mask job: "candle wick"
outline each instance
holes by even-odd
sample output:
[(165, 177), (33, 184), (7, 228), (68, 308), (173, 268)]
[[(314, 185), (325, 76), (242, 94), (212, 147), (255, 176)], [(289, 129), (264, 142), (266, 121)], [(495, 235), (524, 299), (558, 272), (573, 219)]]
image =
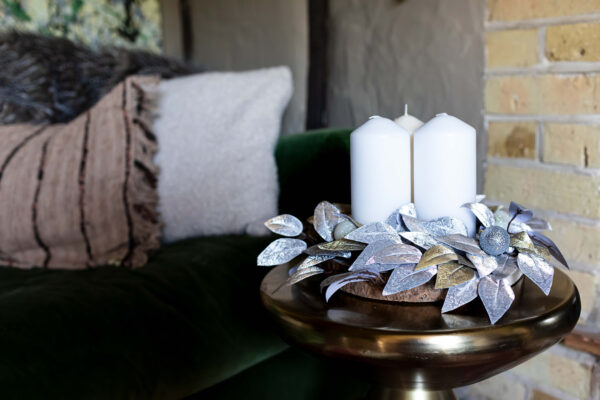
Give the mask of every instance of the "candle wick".
[(407, 104), (405, 104), (405, 117), (407, 114)]

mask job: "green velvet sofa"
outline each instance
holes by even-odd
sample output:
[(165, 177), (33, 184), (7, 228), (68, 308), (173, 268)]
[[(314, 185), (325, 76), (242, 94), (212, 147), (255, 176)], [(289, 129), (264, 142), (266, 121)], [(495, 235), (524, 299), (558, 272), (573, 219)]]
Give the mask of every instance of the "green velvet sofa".
[[(360, 399), (367, 389), (366, 384), (349, 380), (310, 356), (290, 348), (277, 335), (259, 301), (259, 283), (268, 269), (256, 267), (256, 256), (273, 239), (269, 237), (225, 236), (196, 238), (165, 246), (142, 268), (134, 270), (110, 267), (81, 271), (22, 270), (0, 267), (0, 399), (210, 399)], [(349, 131), (317, 131), (280, 138), (276, 150), (280, 184), (280, 211), (291, 213), (303, 218), (312, 214), (315, 205), (322, 200), (349, 202)]]

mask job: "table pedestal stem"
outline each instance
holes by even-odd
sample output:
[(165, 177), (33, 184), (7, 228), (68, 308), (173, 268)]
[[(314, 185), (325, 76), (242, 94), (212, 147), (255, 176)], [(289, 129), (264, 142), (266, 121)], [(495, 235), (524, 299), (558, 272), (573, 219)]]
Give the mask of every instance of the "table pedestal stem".
[(431, 391), (420, 389), (406, 390), (395, 388), (383, 387), (375, 386), (370, 392), (367, 398), (369, 400), (455, 400), (457, 399), (452, 390), (444, 391)]

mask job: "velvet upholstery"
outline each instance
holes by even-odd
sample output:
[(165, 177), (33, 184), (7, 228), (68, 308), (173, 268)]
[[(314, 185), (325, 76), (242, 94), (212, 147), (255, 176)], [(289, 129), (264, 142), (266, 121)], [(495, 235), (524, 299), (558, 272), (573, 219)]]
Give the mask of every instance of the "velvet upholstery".
[[(329, 371), (332, 380), (326, 380), (322, 364), (299, 352), (290, 350), (274, 331), (268, 316), (261, 306), (258, 293), (259, 283), (268, 269), (256, 267), (256, 256), (271, 241), (272, 237), (223, 236), (192, 239), (165, 246), (142, 268), (135, 270), (107, 266), (84, 271), (26, 270), (0, 267), (0, 399), (178, 399), (197, 393), (196, 398), (218, 399), (241, 398), (313, 398), (314, 393), (334, 393), (326, 398), (353, 398), (365, 388), (364, 384), (350, 382)], [(311, 133), (285, 137), (280, 140), (277, 151), (281, 189), (281, 208), (302, 217), (308, 216), (319, 200), (348, 201), (348, 131)], [(274, 396), (274, 392), (289, 391), (293, 384), (295, 396)], [(315, 191), (306, 192), (296, 185), (315, 183)], [(340, 177), (340, 181), (329, 184), (330, 176)]]
[(279, 205), (280, 213), (289, 213), (303, 219), (312, 214), (316, 205), (323, 200), (341, 203), (350, 203), (350, 131), (325, 129), (297, 135), (284, 136), (280, 138), (275, 152), (278, 168), (280, 188), (280, 196)]

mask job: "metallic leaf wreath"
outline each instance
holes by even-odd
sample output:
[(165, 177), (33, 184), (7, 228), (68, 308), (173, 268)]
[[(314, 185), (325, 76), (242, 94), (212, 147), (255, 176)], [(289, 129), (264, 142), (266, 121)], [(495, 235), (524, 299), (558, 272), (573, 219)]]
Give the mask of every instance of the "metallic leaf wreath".
[[(567, 262), (554, 242), (539, 231), (551, 229), (549, 223), (533, 216), (533, 212), (512, 201), (508, 210), (501, 206), (491, 208), (482, 203), (484, 196), (478, 196), (476, 202), (463, 205), (477, 217), (479, 224), (475, 238), (468, 237), (466, 225), (458, 219), (445, 217), (430, 221), (422, 221), (417, 218), (414, 203), (406, 204), (391, 214), (386, 221), (362, 225), (343, 212), (342, 206), (323, 201), (316, 206), (312, 222), (315, 230), (324, 241), (309, 247), (304, 240), (303, 223), (294, 216), (286, 214), (275, 217), (264, 223), (274, 233), (287, 237), (275, 240), (258, 257), (258, 266), (273, 266), (289, 262), (304, 254), (299, 262), (291, 268), (288, 284), (295, 284), (309, 277), (326, 272), (322, 265), (325, 261), (333, 260), (347, 265), (354, 252), (357, 256), (346, 272), (334, 274), (321, 282), (321, 288), (327, 287), (325, 295), (327, 301), (341, 287), (354, 282), (385, 282), (382, 295), (387, 296), (423, 285), (436, 276), (435, 289), (448, 289), (442, 309), (443, 313), (452, 311), (480, 296), (492, 324), (496, 323), (510, 307), (515, 297), (511, 286), (523, 273), (548, 296), (553, 282), (554, 268), (550, 262), (553, 257), (568, 268)], [(382, 277), (381, 272), (392, 271), (386, 283)]]

